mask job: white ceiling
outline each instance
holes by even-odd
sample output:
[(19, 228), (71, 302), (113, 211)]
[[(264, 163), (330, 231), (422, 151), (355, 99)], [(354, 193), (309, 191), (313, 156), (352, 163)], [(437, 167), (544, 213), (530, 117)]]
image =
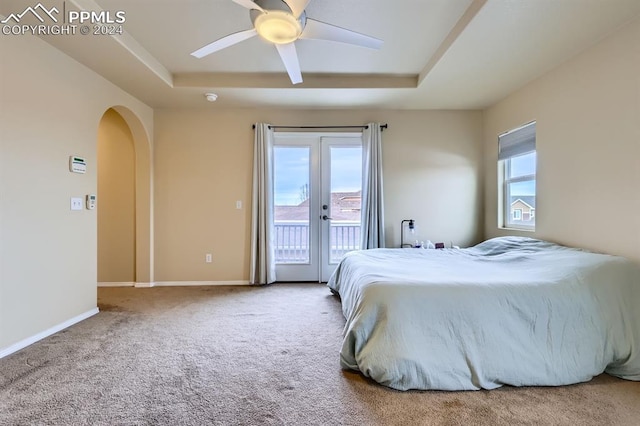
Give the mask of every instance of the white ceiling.
[[(301, 40), (296, 42), (304, 83), (292, 86), (274, 47), (258, 36), (198, 60), (190, 52), (230, 33), (252, 28), (248, 10), (229, 0), (65, 0), (42, 1), (47, 7), (58, 3), (68, 9), (125, 11), (124, 36), (70, 35), (41, 36), (48, 42), (153, 107), (209, 107), (384, 108), (417, 109), (474, 109), (486, 107), (600, 40), (640, 14), (640, 0), (331, 0), (312, 0), (306, 10), (309, 17), (380, 38), (385, 42), (379, 51), (327, 41)], [(20, 12), (38, 1), (3, 0), (0, 9), (1, 15)], [(205, 101), (203, 92), (216, 92), (220, 97), (214, 105)]]

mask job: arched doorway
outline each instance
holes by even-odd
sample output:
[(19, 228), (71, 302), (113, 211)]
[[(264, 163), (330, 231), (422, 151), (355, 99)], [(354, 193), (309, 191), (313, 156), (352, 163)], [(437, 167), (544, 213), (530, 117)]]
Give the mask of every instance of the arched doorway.
[(114, 106), (106, 111), (100, 120), (98, 134), (98, 283), (112, 282), (116, 285), (134, 285), (138, 287), (148, 287), (153, 285), (152, 185), (150, 140), (146, 130), (138, 117), (126, 107)]

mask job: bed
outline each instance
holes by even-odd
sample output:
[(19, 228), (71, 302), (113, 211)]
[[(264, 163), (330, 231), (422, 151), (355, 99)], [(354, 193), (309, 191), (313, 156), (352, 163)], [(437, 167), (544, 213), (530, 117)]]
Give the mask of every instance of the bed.
[(640, 270), (635, 263), (620, 257), (598, 254), (525, 237), (499, 237), (466, 249), (427, 250), (423, 249), (376, 249), (351, 252), (345, 256), (328, 282), (329, 288), (341, 298), (343, 313), (346, 319), (340, 362), (344, 369), (356, 370), (379, 383), (395, 389), (472, 390), (497, 388), (504, 385), (521, 386), (554, 386), (585, 382), (604, 372), (628, 380), (640, 380)]

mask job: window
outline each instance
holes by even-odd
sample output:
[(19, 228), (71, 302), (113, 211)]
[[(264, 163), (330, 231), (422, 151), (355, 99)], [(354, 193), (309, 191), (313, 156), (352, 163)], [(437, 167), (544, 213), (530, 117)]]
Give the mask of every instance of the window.
[(536, 188), (536, 132), (535, 121), (499, 136), (499, 153), (498, 160), (500, 192), (500, 204), (499, 208), (501, 212), (499, 226), (505, 228), (535, 230)]

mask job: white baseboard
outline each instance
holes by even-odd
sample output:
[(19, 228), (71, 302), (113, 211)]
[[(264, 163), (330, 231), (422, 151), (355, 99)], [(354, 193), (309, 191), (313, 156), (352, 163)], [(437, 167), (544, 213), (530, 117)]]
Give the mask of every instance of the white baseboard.
[(239, 281), (158, 281), (153, 284), (158, 287), (163, 286), (214, 286), (235, 285), (233, 286), (242, 285), (250, 285), (249, 281), (243, 281), (237, 280)]
[(0, 359), (18, 351), (30, 345), (47, 337), (84, 320), (98, 313), (100, 309), (96, 308), (74, 317), (35, 335), (14, 344), (6, 348), (0, 350)]
[(98, 282), (98, 287), (131, 287), (142, 288), (178, 286), (217, 286), (234, 285), (232, 286), (241, 285), (250, 285), (249, 281), (238, 280), (234, 281), (169, 281), (147, 282)]
[(137, 284), (133, 282), (99, 282), (97, 283), (98, 287), (133, 287)]

